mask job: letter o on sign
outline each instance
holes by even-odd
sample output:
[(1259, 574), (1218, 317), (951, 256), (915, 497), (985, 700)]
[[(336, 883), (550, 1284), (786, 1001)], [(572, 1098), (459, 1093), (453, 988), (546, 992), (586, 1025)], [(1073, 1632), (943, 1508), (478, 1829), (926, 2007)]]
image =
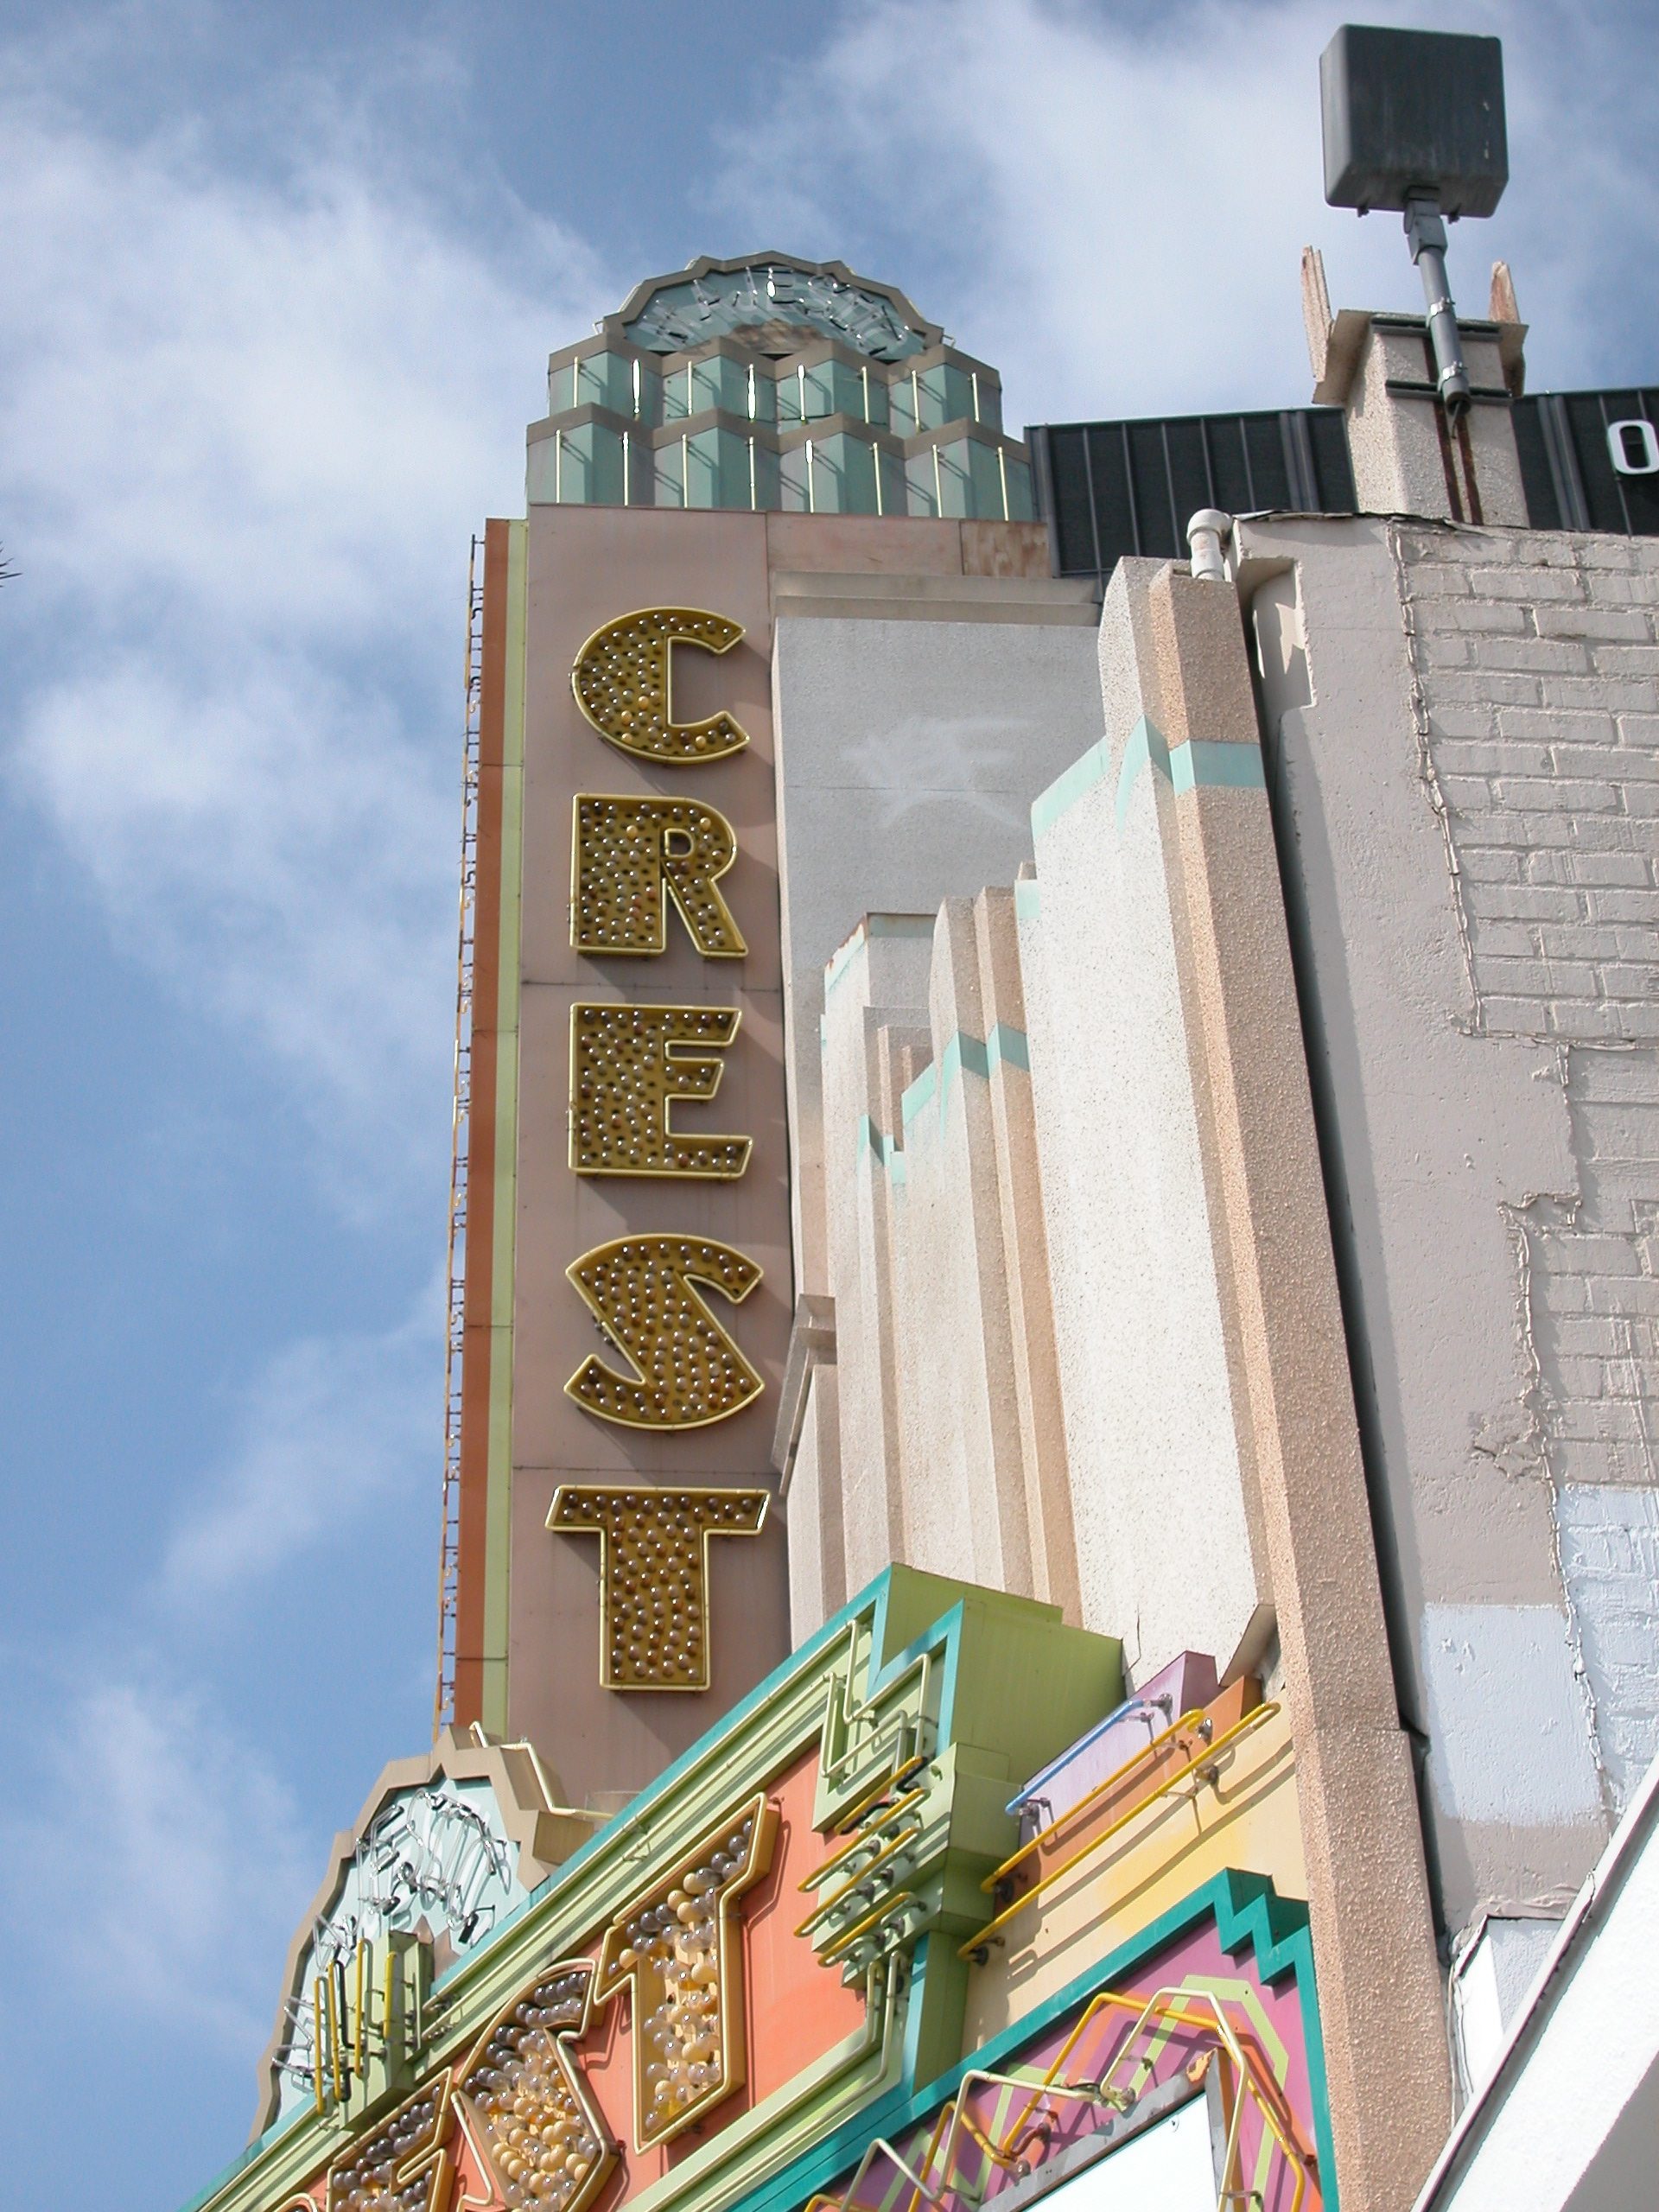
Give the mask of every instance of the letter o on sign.
[(1619, 474), (1630, 476), (1659, 474), (1659, 437), (1653, 424), (1643, 417), (1618, 420), (1608, 425), (1606, 436), (1613, 467)]

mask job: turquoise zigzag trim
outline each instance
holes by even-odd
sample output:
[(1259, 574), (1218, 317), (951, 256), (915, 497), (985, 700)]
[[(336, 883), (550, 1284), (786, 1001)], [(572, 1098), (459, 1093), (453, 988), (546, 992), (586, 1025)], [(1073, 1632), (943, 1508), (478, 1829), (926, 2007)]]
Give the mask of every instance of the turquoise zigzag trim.
[[(861, 2108), (802, 2157), (728, 2209), (729, 2212), (786, 2212), (853, 2167), (873, 2137), (897, 2138), (949, 2099), (969, 2069), (999, 2069), (1055, 2020), (1087, 2000), (1097, 1990), (1135, 1969), (1147, 1956), (1211, 1917), (1223, 1948), (1235, 1959), (1249, 1951), (1264, 1984), (1291, 1972), (1297, 1977), (1322, 2187), (1328, 2212), (1339, 2212), (1307, 1909), (1303, 1903), (1281, 1896), (1268, 1876), (1225, 1869), (1009, 2029), (918, 2091), (901, 2084)], [(925, 1940), (918, 1948), (917, 1971), (925, 1971)]]

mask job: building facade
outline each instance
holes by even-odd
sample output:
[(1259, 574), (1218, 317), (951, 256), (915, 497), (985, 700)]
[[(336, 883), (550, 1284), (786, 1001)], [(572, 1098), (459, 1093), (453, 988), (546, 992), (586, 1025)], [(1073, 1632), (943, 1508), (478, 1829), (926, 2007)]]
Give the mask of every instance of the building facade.
[(1460, 421), (1435, 398), (1421, 318), (1331, 311), (1316, 256), (1302, 272), (1315, 404), (1279, 414), (1002, 429), (999, 381), (889, 287), (772, 252), (656, 279), (550, 367), (550, 416), (531, 428), (526, 517), (487, 524), (474, 601), (438, 1730), (431, 1755), (388, 1768), (338, 1852), (290, 1954), (250, 2149), (197, 2202), (219, 2212), (549, 2206), (550, 2212), (954, 2212), (1077, 2190), (1072, 2205), (1406, 2208), (1512, 2062), (1499, 2051), (1659, 1745), (1659, 1472), (1652, 1450), (1659, 1190), (1659, 435), (1643, 393), (1530, 397), (1508, 272), (1464, 337), (1476, 394)]

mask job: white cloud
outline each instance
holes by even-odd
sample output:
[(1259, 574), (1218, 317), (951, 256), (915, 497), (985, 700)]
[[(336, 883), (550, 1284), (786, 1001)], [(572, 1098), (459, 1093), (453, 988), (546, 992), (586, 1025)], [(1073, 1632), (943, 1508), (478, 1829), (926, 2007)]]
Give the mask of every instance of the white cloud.
[[(1013, 422), (1304, 403), (1309, 383), (1297, 287), (1300, 247), (1324, 245), (1338, 304), (1411, 307), (1421, 300), (1396, 216), (1358, 220), (1323, 206), (1317, 62), (1339, 16), (1324, 0), (1192, 0), (1159, 10), (1053, 0), (864, 0), (827, 41), (787, 108), (730, 134), (730, 204), (770, 236), (783, 210), (826, 251), (869, 250), (870, 273), (929, 289), (918, 302), (1005, 372)], [(1656, 198), (1646, 152), (1659, 118), (1659, 87), (1628, 58), (1650, 43), (1650, 23), (1631, 1), (1573, 10), (1570, 44), (1559, 9), (1491, 0), (1382, 0), (1365, 18), (1502, 33), (1505, 41), (1514, 181), (1497, 219), (1453, 232), (1452, 276), (1466, 313), (1484, 313), (1491, 259), (1507, 253), (1538, 331), (1534, 353), (1556, 384), (1631, 372), (1659, 332), (1630, 273), (1649, 259)]]
[(159, 1583), (164, 1598), (200, 1617), (221, 1615), (244, 1586), (318, 1551), (331, 1539), (344, 1548), (365, 1541), (364, 1522), (377, 1512), (406, 1528), (411, 1512), (429, 1508), (434, 1548), (437, 1541), (437, 1478), (442, 1445), (442, 1287), (435, 1281), (409, 1320), (390, 1332), (306, 1338), (277, 1351), (244, 1396), (233, 1448), (182, 1511), (166, 1549)]
[(135, 1675), (69, 1687), (58, 1710), (41, 1715), (31, 1747), (38, 1759), (31, 1792), (0, 1823), (7, 1924), (22, 1949), (46, 1951), (40, 1963), (55, 1981), (66, 1976), (110, 2036), (122, 2021), (180, 2030), (206, 2046), (227, 2041), (252, 2053), (264, 2043), (274, 2010), (272, 1971), (317, 1879), (318, 1842), (304, 1835), (291, 1793), (232, 1737), (200, 1700)]
[(219, 172), (187, 136), (119, 145), (13, 80), (0, 98), (12, 158), (0, 257), (0, 537), (23, 573), (0, 604), (10, 639), (13, 791), (41, 811), (103, 897), (116, 944), (268, 1056), (313, 1127), (319, 1169), (359, 1206), (397, 1194), (412, 1155), (435, 1165), (448, 1079), (467, 542), (486, 512), (521, 508), (523, 422), (538, 408), (537, 364), (609, 295), (576, 240), (503, 201), (486, 250), (462, 218), (411, 189), (385, 149), (314, 115), (286, 178), (263, 184)]

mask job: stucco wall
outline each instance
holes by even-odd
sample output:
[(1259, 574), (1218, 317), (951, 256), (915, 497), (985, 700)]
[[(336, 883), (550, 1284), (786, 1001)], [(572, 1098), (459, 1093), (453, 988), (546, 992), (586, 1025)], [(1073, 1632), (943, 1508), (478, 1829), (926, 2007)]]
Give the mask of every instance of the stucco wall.
[(1659, 1740), (1655, 1592), (1659, 1535), (1654, 1444), (1659, 1192), (1659, 549), (1620, 539), (1365, 520), (1245, 526), (1249, 559), (1297, 564), (1261, 585), (1255, 604), (1287, 892), (1301, 915), (1302, 972), (1371, 1461), (1393, 1571), (1402, 1704), (1424, 1740), (1444, 1913), (1454, 1929), (1479, 1908), (1564, 1902)]

